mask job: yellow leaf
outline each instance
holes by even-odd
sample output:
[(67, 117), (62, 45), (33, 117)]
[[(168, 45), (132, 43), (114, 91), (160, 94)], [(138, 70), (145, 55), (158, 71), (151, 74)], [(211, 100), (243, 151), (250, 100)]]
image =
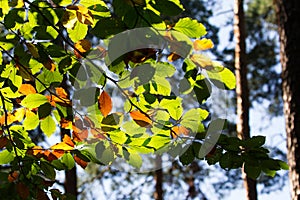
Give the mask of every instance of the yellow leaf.
[(211, 66), (212, 66), (213, 63), (212, 60), (208, 57), (202, 54), (193, 54), (190, 58), (198, 67), (205, 68)]
[(81, 40), (78, 40), (80, 41), (76, 42), (74, 46), (75, 46), (76, 50), (74, 50), (74, 51), (78, 50), (80, 53), (84, 53), (90, 50), (91, 46), (92, 46), (90, 41), (85, 39)]
[(52, 150), (60, 150), (69, 151), (74, 149), (74, 147), (70, 146), (64, 142), (59, 142), (61, 143), (58, 143), (52, 146), (51, 147)]
[(152, 127), (152, 121), (148, 116), (141, 112), (137, 110), (135, 111), (131, 111), (130, 114), (131, 117), (139, 126), (144, 127)]
[(31, 94), (35, 94), (36, 92), (35, 88), (30, 84), (22, 84), (19, 89), (19, 91), (18, 89), (19, 93), (26, 95)]
[[(87, 8), (81, 5), (77, 5), (79, 6), (72, 6), (71, 10), (76, 10), (76, 15), (79, 22), (85, 24), (89, 25), (93, 25), (94, 23), (94, 18), (90, 10)], [(70, 9), (70, 6), (66, 7), (69, 9)]]
[(72, 11), (65, 11), (61, 20), (61, 21), (63, 25), (66, 29), (73, 29), (75, 25), (76, 21), (77, 23), (77, 18), (74, 11), (70, 12)]
[(107, 92), (103, 91), (99, 97), (98, 100), (98, 107), (104, 117), (105, 117), (111, 112), (112, 108), (112, 102), (111, 98)]
[(205, 50), (210, 49), (214, 47), (214, 45), (211, 39), (204, 38), (200, 40), (195, 40), (193, 44), (195, 50)]

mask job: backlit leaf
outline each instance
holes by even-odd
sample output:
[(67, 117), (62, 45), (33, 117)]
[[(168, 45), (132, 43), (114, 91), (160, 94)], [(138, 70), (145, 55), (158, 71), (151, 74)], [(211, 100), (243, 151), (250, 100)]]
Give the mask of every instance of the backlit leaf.
[(49, 137), (55, 132), (56, 128), (56, 124), (53, 118), (50, 115), (45, 118), (41, 120), (40, 125), (41, 130), (45, 133), (45, 135)]
[(213, 62), (212, 61), (208, 56), (201, 54), (193, 54), (190, 58), (198, 67), (205, 68), (211, 66), (212, 66)]
[(6, 148), (4, 151), (3, 149), (0, 153), (0, 165), (7, 164), (14, 160), (14, 156), (15, 157), (13, 152), (9, 152)]
[(214, 47), (214, 45), (211, 39), (204, 38), (200, 40), (199, 39), (194, 41), (193, 46), (195, 50), (205, 50), (210, 49)]
[(39, 107), (41, 105), (47, 102), (48, 102), (47, 96), (46, 98), (44, 95), (38, 94), (30, 94), (28, 95), (22, 100), (21, 105), (25, 107), (30, 109)]
[(152, 125), (152, 121), (148, 116), (141, 112), (137, 110), (133, 111), (131, 111), (130, 114), (131, 118), (139, 125), (142, 127), (151, 127)]
[(26, 110), (26, 116), (23, 122), (23, 127), (24, 125), (25, 130), (31, 130), (35, 129), (38, 125), (39, 123), (39, 119), (38, 115), (37, 115), (33, 112), (28, 110), (27, 112)]
[(30, 84), (22, 84), (19, 89), (18, 91), (22, 94), (26, 95), (31, 94), (35, 94), (36, 92), (35, 88)]
[(206, 30), (203, 24), (200, 23), (195, 20), (194, 20), (190, 18), (186, 17), (187, 18), (182, 18), (177, 22), (173, 28), (173, 29), (178, 31), (188, 36), (189, 37), (194, 38), (198, 38), (203, 36), (206, 34)]
[(111, 98), (107, 92), (103, 91), (99, 97), (98, 100), (98, 107), (104, 117), (105, 117), (111, 112), (112, 108), (112, 102)]

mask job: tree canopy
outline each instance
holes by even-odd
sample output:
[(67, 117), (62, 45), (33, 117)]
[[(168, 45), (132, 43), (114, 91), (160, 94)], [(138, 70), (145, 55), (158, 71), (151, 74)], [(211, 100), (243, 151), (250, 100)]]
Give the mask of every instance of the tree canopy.
[[(262, 136), (256, 136), (243, 141), (235, 137), (229, 137), (221, 133), (226, 126), (226, 120), (213, 117), (204, 107), (214, 90), (230, 90), (235, 88), (235, 78), (233, 73), (219, 62), (212, 60), (206, 52), (214, 46), (212, 40), (206, 37), (207, 31), (203, 24), (189, 17), (180, 17), (175, 20), (167, 17), (179, 15), (184, 9), (180, 1), (158, 0), (115, 0), (111, 2), (83, 0), (79, 1), (61, 0), (46, 1), (40, 0), (0, 0), (0, 19), (0, 83), (1, 87), (0, 92), (0, 164), (5, 170), (0, 173), (1, 189), (14, 188), (23, 200), (32, 196), (38, 199), (48, 195), (43, 191), (55, 183), (56, 170), (71, 170), (76, 163), (85, 168), (90, 161), (104, 166), (121, 161), (129, 163), (137, 171), (151, 170), (145, 160), (146, 155), (167, 155), (173, 159), (179, 159), (183, 165), (188, 165), (195, 159), (203, 159), (209, 164), (219, 163), (223, 169), (232, 169), (244, 166), (249, 177), (256, 179), (262, 171), (268, 175), (274, 176), (277, 170), (289, 168), (283, 161), (270, 158), (268, 149), (263, 146), (266, 139)], [(60, 128), (70, 130), (72, 134), (61, 135), (63, 141), (55, 141), (49, 145), (36, 143), (33, 136), (35, 132), (50, 138), (58, 132)], [(58, 190), (52, 189), (50, 194), (54, 197), (63, 197)]]

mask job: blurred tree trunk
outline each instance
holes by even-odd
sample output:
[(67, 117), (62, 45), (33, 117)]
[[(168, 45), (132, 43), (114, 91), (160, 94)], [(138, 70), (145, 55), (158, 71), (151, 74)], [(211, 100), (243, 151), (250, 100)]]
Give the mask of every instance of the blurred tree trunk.
[(288, 151), (287, 155), (288, 163), (290, 167), (290, 174), (289, 172), (291, 194), (292, 200), (296, 200), (300, 199), (300, 177), (299, 173), (300, 167), (300, 85), (299, 81), (300, 73), (300, 20), (299, 16), (300, 10), (300, 0), (274, 0), (274, 5), (275, 3), (280, 39), (280, 50), (282, 69), (282, 83), (283, 93), (284, 109), (287, 138), (287, 147)]
[[(249, 93), (247, 77), (246, 49), (246, 43), (245, 24), (243, 4), (243, 0), (235, 0), (234, 5), (234, 33), (236, 42), (235, 53), (235, 70), (237, 82), (236, 88), (237, 102), (237, 114), (238, 118), (237, 123), (237, 133), (239, 138), (244, 140), (250, 138), (249, 115)], [(256, 181), (248, 177), (242, 168), (242, 173), (244, 181), (244, 185), (246, 192), (246, 196), (248, 200), (257, 200)]]
[(155, 189), (154, 196), (155, 200), (163, 200), (163, 174), (162, 163), (162, 159), (160, 155), (157, 155), (156, 158), (156, 167), (157, 169), (154, 174), (154, 178), (156, 182), (155, 185)]

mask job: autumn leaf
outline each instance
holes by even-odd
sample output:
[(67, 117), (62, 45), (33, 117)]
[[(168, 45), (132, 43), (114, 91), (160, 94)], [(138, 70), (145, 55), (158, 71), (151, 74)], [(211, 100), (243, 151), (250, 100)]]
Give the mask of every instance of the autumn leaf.
[(98, 107), (104, 117), (105, 117), (111, 112), (112, 108), (112, 102), (111, 98), (107, 92), (103, 91), (99, 97), (98, 100)]
[(137, 110), (133, 111), (131, 111), (130, 114), (131, 117), (139, 126), (144, 127), (148, 127), (146, 128), (152, 127), (152, 121), (148, 116), (141, 112)]
[(210, 49), (214, 47), (214, 45), (211, 39), (204, 38), (200, 40), (195, 40), (193, 44), (194, 49), (197, 50), (205, 50)]
[(18, 89), (19, 93), (26, 95), (31, 94), (35, 94), (36, 92), (35, 88), (30, 84), (22, 84), (19, 89), (19, 91)]
[(89, 133), (87, 129), (83, 129), (85, 130), (74, 131), (72, 132), (72, 136), (73, 140), (79, 142), (84, 140), (89, 137), (88, 136)]
[(16, 181), (19, 176), (19, 172), (18, 171), (14, 171), (8, 175), (8, 181), (11, 183), (15, 181)]
[(68, 8), (66, 9), (72, 10), (76, 10), (76, 15), (79, 22), (83, 24), (89, 25), (93, 25), (94, 21), (94, 18), (90, 10), (87, 8), (81, 5), (75, 6), (76, 5), (71, 5), (66, 7)]
[(8, 143), (8, 139), (5, 137), (1, 137), (0, 140), (0, 149), (3, 149), (1, 148), (6, 147), (7, 143)]
[(190, 131), (186, 128), (185, 127), (180, 125), (181, 126), (176, 126), (172, 127), (171, 132), (172, 139), (173, 138), (179, 137), (178, 136), (183, 134), (184, 135), (188, 135)]
[(68, 98), (68, 95), (64, 88), (60, 87), (56, 87), (58, 88), (55, 88), (56, 93), (59, 97), (64, 98)]
[(168, 55), (168, 60), (169, 62), (173, 62), (179, 59), (180, 57), (181, 59), (181, 56), (175, 53), (172, 53)]
[(78, 157), (79, 156), (74, 155), (74, 159), (76, 163), (82, 167), (84, 170), (87, 166), (88, 164), (89, 163), (85, 161)]
[(55, 150), (60, 150), (69, 151), (74, 149), (74, 144), (70, 137), (71, 136), (65, 135), (64, 136), (63, 141), (54, 145), (50, 147), (50, 149)]
[(82, 53), (84, 53), (90, 50), (91, 46), (92, 46), (90, 41), (85, 39), (81, 40), (79, 40), (79, 41), (74, 44), (76, 45), (74, 45), (76, 49), (80, 51)]

